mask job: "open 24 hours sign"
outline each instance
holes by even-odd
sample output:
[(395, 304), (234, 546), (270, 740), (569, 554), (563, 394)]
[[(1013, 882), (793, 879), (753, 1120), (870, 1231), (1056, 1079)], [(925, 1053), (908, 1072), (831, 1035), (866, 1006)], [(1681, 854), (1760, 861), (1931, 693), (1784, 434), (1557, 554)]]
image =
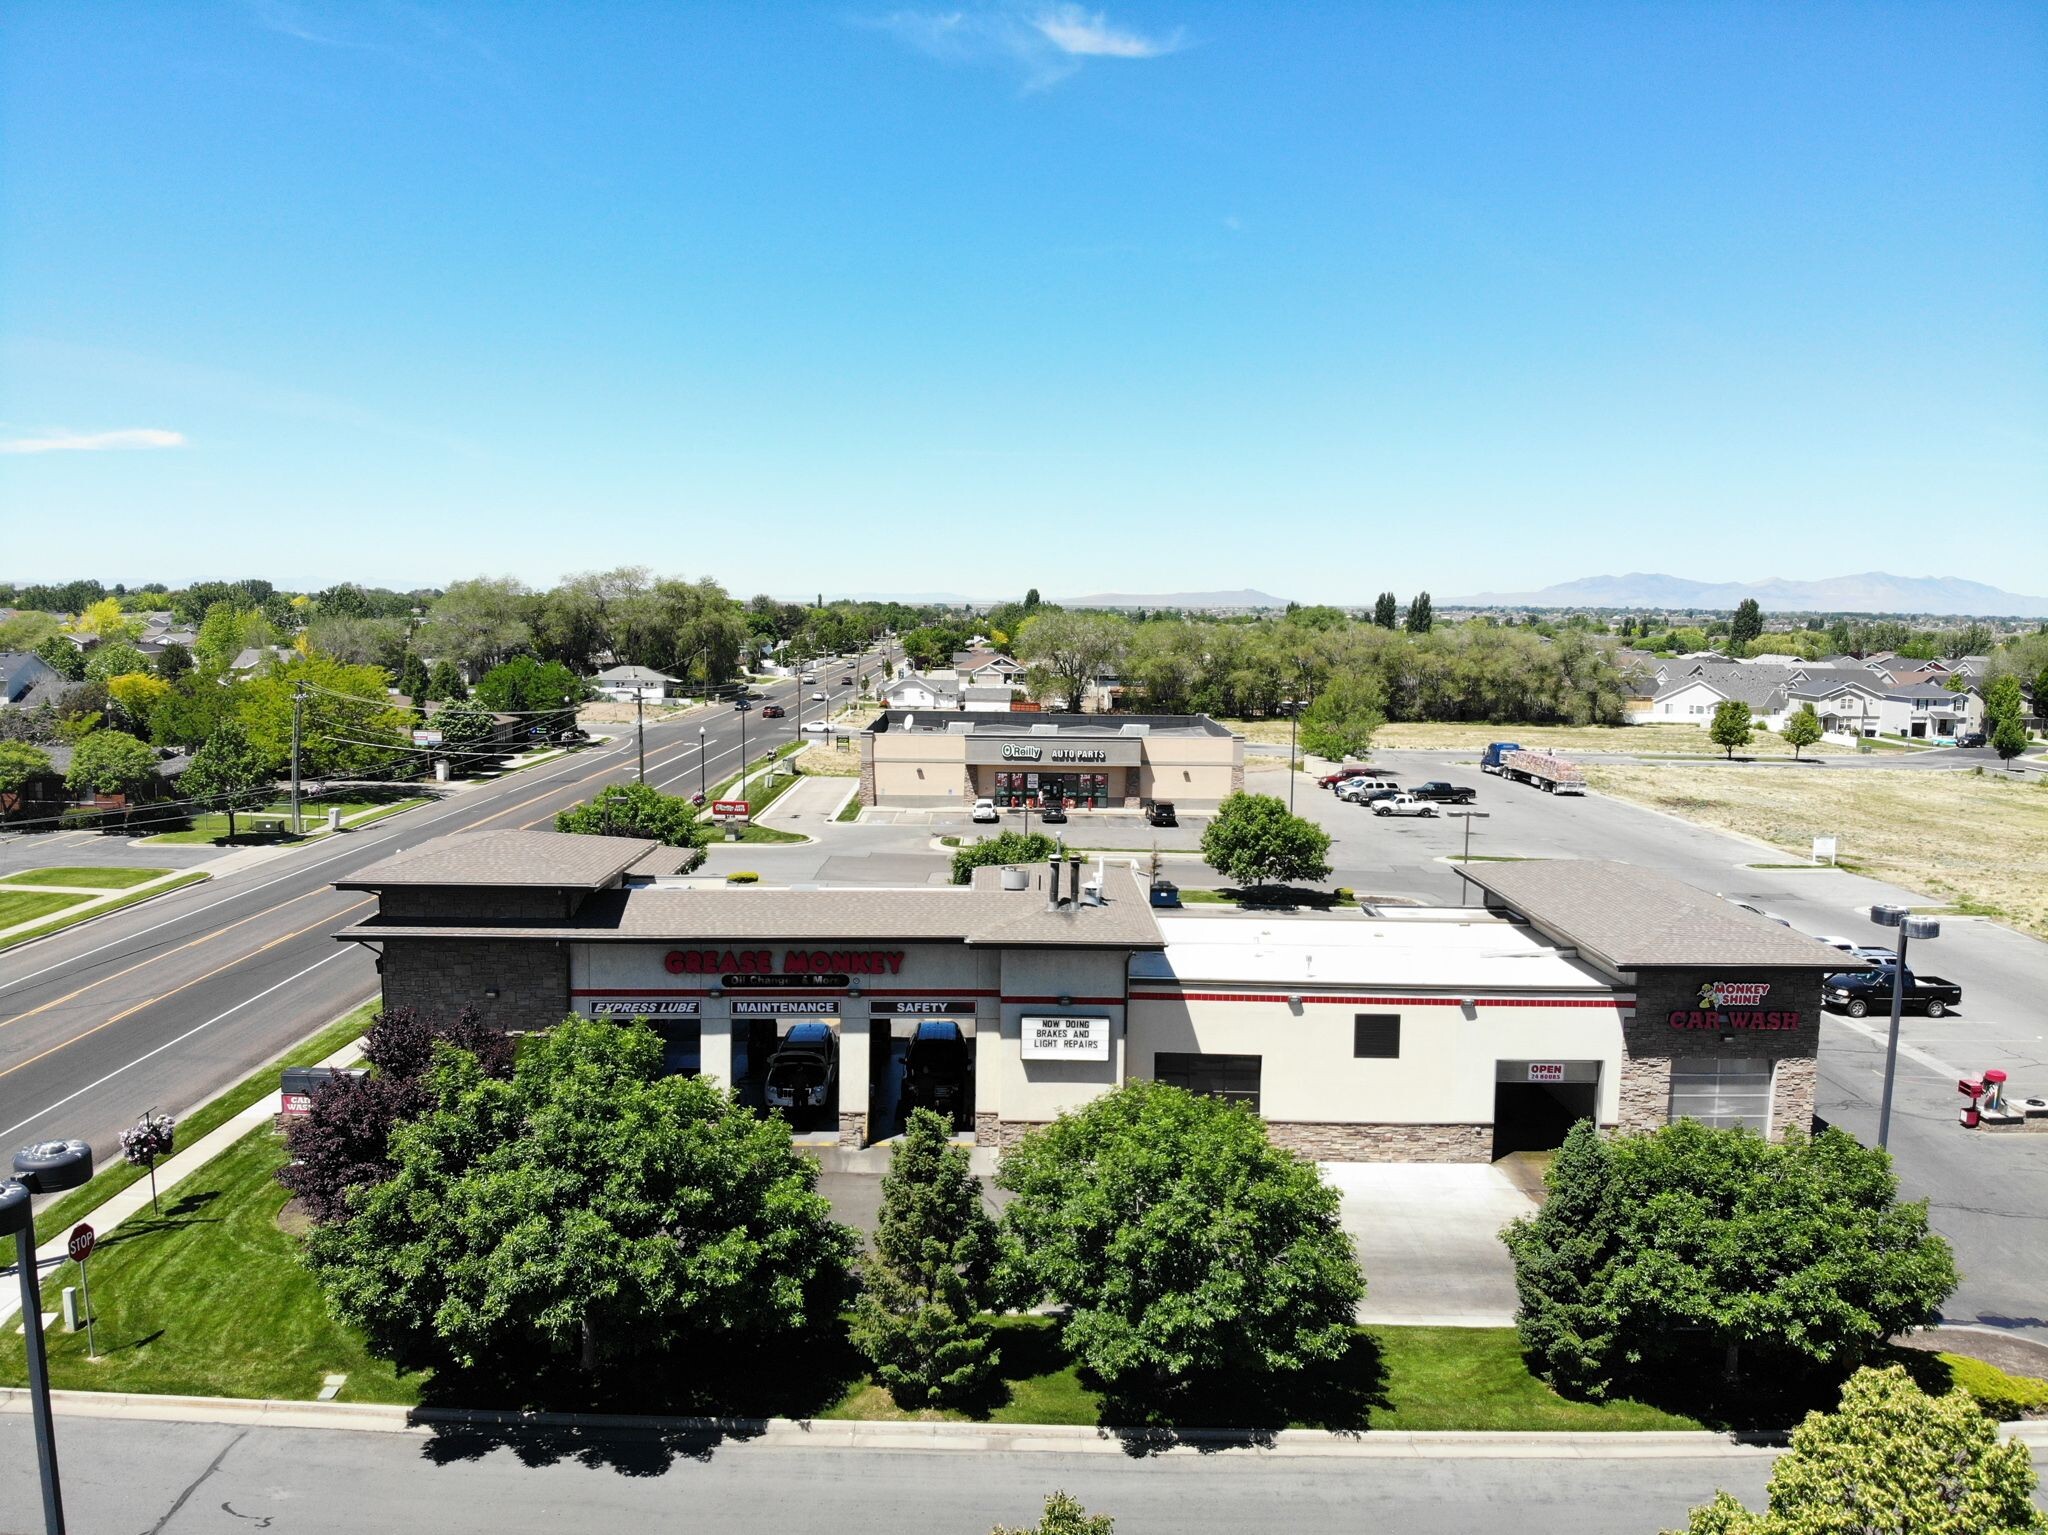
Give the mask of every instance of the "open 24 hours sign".
[(1052, 1016), (1026, 1015), (1021, 1020), (1021, 1053), (1024, 1059), (1055, 1060), (1106, 1061), (1110, 1058), (1110, 1019), (1105, 1015), (1079, 1016)]

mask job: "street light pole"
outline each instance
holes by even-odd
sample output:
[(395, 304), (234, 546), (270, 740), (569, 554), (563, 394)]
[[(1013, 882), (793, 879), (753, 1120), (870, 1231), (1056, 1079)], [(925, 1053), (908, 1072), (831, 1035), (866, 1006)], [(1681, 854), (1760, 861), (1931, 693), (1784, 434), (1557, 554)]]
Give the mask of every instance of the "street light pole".
[(86, 1142), (71, 1140), (30, 1144), (16, 1153), (13, 1164), (15, 1179), (0, 1184), (0, 1233), (12, 1233), (15, 1243), (32, 1422), (42, 1495), (45, 1535), (64, 1535), (65, 1526), (55, 1446), (32, 1205), (34, 1195), (78, 1187), (91, 1180), (93, 1155)]
[(636, 717), (636, 745), (638, 756), (638, 782), (645, 784), (644, 721), (644, 687), (636, 684), (635, 693)]
[(706, 769), (706, 728), (700, 724), (699, 733), (700, 802), (704, 800), (707, 792)]
[(1870, 919), (1877, 925), (1895, 929), (1897, 933), (1893, 982), (1893, 994), (1877, 1134), (1877, 1146), (1887, 1149), (1903, 1004), (1903, 987), (1909, 938), (1931, 939), (1940, 936), (1940, 924), (1935, 918), (1911, 915), (1906, 908), (1894, 905), (1877, 905), (1870, 908)]
[(1296, 754), (1297, 723), (1299, 710), (1297, 701), (1290, 700), (1284, 705), (1288, 710), (1290, 722), (1290, 735), (1288, 781), (1288, 807), (1290, 815), (1294, 813), (1295, 803), (1295, 781), (1298, 774), (1298, 766)]

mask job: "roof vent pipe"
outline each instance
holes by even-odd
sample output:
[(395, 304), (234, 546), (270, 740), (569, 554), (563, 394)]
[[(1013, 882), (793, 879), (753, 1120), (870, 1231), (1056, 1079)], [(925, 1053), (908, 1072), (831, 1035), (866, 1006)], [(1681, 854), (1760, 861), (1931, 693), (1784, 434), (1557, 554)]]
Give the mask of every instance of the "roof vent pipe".
[(1083, 859), (1078, 853), (1069, 856), (1069, 870), (1071, 882), (1070, 891), (1070, 910), (1077, 910), (1081, 900), (1081, 874)]
[(1048, 858), (1048, 897), (1047, 910), (1052, 912), (1060, 908), (1061, 860), (1056, 854)]

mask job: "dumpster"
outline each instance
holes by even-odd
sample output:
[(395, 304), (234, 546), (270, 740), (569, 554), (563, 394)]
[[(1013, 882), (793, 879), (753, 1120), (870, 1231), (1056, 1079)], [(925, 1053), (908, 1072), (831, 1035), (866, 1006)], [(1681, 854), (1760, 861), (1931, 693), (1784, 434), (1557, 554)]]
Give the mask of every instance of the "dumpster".
[(1155, 879), (1150, 886), (1150, 905), (1156, 908), (1179, 908), (1182, 904), (1177, 885), (1165, 879)]

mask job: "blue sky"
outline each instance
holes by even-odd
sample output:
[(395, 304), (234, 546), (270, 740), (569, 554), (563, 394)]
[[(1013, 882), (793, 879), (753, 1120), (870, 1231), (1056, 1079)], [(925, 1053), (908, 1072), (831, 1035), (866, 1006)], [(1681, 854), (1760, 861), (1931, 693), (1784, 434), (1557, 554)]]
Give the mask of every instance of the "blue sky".
[(763, 5), (234, 0), (15, 4), (0, 17), (0, 577), (434, 584), (487, 571), (547, 583), (566, 571), (631, 562), (723, 580), (736, 591), (1169, 591), (1253, 586), (1309, 601), (1526, 588), (1582, 574), (1647, 568), (1712, 579), (1811, 578), (1882, 567), (2048, 593), (2048, 10), (2026, 4), (1119, 4)]

